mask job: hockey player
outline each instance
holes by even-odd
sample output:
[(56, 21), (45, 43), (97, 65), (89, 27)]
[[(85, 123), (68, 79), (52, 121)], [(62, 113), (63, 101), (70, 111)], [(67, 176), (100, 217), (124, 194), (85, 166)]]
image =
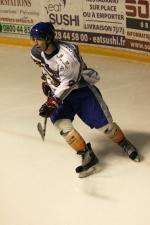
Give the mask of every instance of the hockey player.
[(113, 142), (117, 144), (128, 154), (129, 158), (135, 161), (139, 161), (139, 157), (136, 149), (126, 138), (119, 126), (114, 122), (107, 106), (100, 92), (94, 84), (100, 79), (99, 74), (93, 69), (87, 67), (82, 58), (76, 45), (56, 40), (55, 37), (55, 30), (53, 26), (50, 22), (39, 22), (31, 28), (30, 36), (34, 43), (34, 45), (31, 51), (31, 56), (34, 62), (42, 68), (42, 88), (44, 93), (47, 97), (47, 101), (43, 104), (39, 110), (39, 115), (43, 117), (49, 117), (52, 122), (61, 135), (66, 141), (81, 157), (82, 161), (81, 165), (76, 168), (76, 173), (78, 173), (80, 178), (88, 176), (100, 170), (98, 163), (98, 159), (93, 150), (90, 143), (86, 143), (84, 139), (74, 127), (72, 123), (76, 114), (79, 116), (83, 122), (91, 128), (95, 128), (99, 131), (104, 132)]

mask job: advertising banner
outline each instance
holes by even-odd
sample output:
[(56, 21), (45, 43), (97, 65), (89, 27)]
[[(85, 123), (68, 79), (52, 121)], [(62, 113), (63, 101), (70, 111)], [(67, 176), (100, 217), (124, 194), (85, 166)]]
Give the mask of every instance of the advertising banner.
[(150, 0), (82, 0), (78, 1), (66, 0), (43, 0), (43, 4), (44, 19), (53, 23), (56, 28), (56, 37), (62, 40), (94, 45), (99, 46), (116, 47), (135, 50), (137, 51), (150, 52)]
[(39, 21), (40, 17), (41, 5), (38, 3), (37, 5), (36, 1), (32, 0), (0, 0), (0, 31), (4, 36), (21, 37), (26, 38), (29, 33), (30, 30), (32, 26), (35, 22)]
[(0, 35), (5, 35), (28, 38), (28, 34), (32, 25), (40, 21), (51, 21), (56, 29), (56, 38), (66, 41), (82, 44), (100, 47), (100, 46), (130, 50), (137, 52), (150, 53), (150, 0), (0, 0)]
[(144, 51), (146, 52), (150, 52), (150, 0), (126, 0), (125, 2), (126, 22), (126, 48)]
[(117, 0), (106, 1), (102, 0), (84, 0), (80, 1), (62, 0), (44, 0), (43, 2), (45, 19), (50, 20), (55, 26), (57, 31), (56, 33), (56, 37), (62, 40), (97, 45), (101, 45), (121, 47), (125, 47), (125, 34), (124, 36), (125, 30), (125, 15), (124, 4), (123, 4)]

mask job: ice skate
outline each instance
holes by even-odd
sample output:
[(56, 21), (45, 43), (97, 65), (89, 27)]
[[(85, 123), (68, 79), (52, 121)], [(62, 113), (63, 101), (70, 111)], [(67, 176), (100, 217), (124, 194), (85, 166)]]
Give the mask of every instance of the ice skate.
[(124, 140), (119, 143), (119, 144), (128, 155), (130, 159), (136, 161), (136, 162), (140, 162), (140, 160), (136, 147), (135, 149), (135, 145), (134, 147), (127, 139), (124, 139)]
[(82, 152), (77, 153), (80, 155), (81, 155), (82, 159), (82, 165), (78, 166), (76, 169), (76, 173), (79, 173), (79, 178), (83, 178), (93, 174), (99, 172), (101, 169), (98, 163), (98, 158), (97, 158), (92, 150), (90, 142), (89, 144), (88, 142), (86, 150)]

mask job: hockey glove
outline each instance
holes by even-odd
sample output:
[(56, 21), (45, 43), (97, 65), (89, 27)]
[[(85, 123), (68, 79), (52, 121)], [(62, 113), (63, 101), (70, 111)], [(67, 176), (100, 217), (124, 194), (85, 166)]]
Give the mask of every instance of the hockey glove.
[(51, 96), (51, 92), (52, 92), (50, 87), (49, 86), (46, 82), (42, 82), (42, 88), (43, 92), (45, 95), (46, 96)]
[(55, 111), (59, 106), (60, 103), (58, 99), (56, 99), (53, 97), (49, 97), (46, 103), (43, 104), (39, 110), (39, 115), (42, 117), (50, 117)]

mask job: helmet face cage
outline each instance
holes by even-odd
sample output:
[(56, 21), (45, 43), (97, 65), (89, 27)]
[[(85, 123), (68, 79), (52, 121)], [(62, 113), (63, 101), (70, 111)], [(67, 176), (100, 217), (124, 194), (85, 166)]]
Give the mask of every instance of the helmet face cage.
[(54, 32), (55, 30), (53, 25), (49, 22), (40, 22), (33, 26), (30, 32), (30, 37), (34, 40), (35, 38), (39, 40), (44, 40), (48, 41), (49, 40), (53, 40), (54, 38)]

